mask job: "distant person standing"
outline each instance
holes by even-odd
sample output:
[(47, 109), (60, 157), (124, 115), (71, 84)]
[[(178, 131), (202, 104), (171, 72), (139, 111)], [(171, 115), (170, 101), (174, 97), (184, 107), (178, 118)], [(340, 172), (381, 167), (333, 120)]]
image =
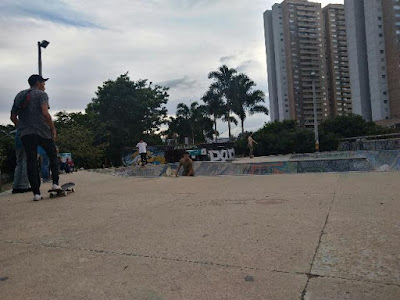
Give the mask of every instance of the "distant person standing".
[(254, 144), (259, 144), (253, 139), (252, 134), (251, 132), (248, 138), (249, 155), (250, 158), (254, 158), (253, 152), (254, 150)]
[(33, 200), (36, 201), (43, 199), (40, 192), (40, 186), (41, 182), (37, 162), (37, 147), (40, 145), (45, 151), (49, 157), (53, 183), (52, 189), (62, 189), (59, 185), (59, 171), (56, 147), (54, 141), (56, 137), (56, 130), (49, 111), (49, 101), (47, 93), (45, 91), (45, 83), (48, 79), (44, 79), (42, 76), (34, 74), (29, 77), (28, 81), (30, 88), (22, 91), (16, 95), (12, 109), (10, 118), (15, 125), (21, 132), (21, 138), (27, 158), (27, 171), (29, 180), (34, 196)]
[(26, 156), (24, 148), (22, 143), (20, 133), (18, 129), (15, 134), (15, 139), (16, 161), (16, 165), (14, 175), (13, 187), (12, 194), (19, 193), (23, 193), (31, 191), (28, 178), (27, 171), (27, 167)]
[(139, 153), (141, 157), (141, 161), (143, 165), (146, 164), (147, 164), (147, 143), (143, 141), (143, 139), (142, 138), (136, 146), (139, 150)]
[(48, 182), (50, 179), (50, 164), (49, 159), (46, 153), (42, 147), (40, 146), (38, 146), (38, 152), (40, 163), (40, 171), (43, 182)]
[(183, 158), (180, 160), (179, 165), (176, 172), (176, 177), (177, 175), (178, 177), (180, 168), (183, 167), (183, 171), (182, 176), (194, 176), (194, 173), (193, 162), (190, 158), (189, 152), (186, 151), (184, 154)]

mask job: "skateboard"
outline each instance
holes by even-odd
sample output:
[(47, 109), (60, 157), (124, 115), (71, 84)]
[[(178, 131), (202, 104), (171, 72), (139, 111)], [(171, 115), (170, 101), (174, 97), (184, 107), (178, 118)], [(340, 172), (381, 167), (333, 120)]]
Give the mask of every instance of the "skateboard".
[(67, 196), (68, 193), (72, 193), (75, 192), (74, 185), (75, 187), (75, 183), (71, 182), (67, 183), (62, 185), (60, 190), (56, 189), (51, 189), (47, 191), (50, 193), (50, 198), (58, 197), (63, 196)]

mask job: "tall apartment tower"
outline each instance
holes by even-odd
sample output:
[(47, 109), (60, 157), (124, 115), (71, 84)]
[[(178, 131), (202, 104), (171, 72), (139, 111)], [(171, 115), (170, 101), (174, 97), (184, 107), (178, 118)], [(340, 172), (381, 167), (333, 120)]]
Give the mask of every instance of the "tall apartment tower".
[(385, 39), (385, 43), (387, 67), (388, 84), (389, 106), (390, 118), (400, 118), (400, 0), (391, 0), (393, 1), (382, 0), (383, 24)]
[(269, 10), (264, 13), (264, 17), (267, 57), (269, 90), (271, 107), (274, 111), (272, 120), (296, 119), (302, 127), (313, 127), (313, 94), (312, 89), (313, 71), (316, 88), (318, 123), (329, 116), (328, 93), (326, 73), (325, 49), (323, 35), (323, 20), (321, 4), (302, 0), (286, 0), (279, 4), (276, 4)]
[(345, 21), (345, 16), (344, 5), (338, 4), (329, 4), (323, 8), (323, 12), (325, 27), (325, 37), (327, 68), (328, 96), (330, 107), (331, 116), (337, 116), (348, 115), (352, 113), (352, 107), (350, 81), (346, 26)]
[(392, 118), (400, 118), (400, 23), (400, 0), (345, 0), (345, 7), (350, 67), (350, 75), (352, 90), (353, 109), (354, 113), (362, 115), (366, 120), (375, 121)]

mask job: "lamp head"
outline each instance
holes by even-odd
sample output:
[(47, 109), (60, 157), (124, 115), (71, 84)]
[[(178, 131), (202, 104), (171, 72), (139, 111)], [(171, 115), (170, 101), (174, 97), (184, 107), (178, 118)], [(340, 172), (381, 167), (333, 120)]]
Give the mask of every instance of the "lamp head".
[(44, 40), (39, 43), (40, 45), (40, 47), (45, 48), (49, 45), (50, 42), (49, 42), (45, 40)]

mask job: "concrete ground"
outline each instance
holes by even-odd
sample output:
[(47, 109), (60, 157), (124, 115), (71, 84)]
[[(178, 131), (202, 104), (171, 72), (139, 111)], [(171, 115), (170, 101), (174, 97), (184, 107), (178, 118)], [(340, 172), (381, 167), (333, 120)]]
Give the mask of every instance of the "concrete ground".
[(400, 173), (295, 174), (291, 175), (178, 178), (123, 178), (81, 171), (77, 173), (63, 176), (61, 180), (77, 182), (76, 193), (60, 198), (48, 199), (33, 203), (30, 195), (3, 194), (0, 198), (0, 299), (144, 299), (149, 300), (172, 299), (371, 299), (400, 300)]

